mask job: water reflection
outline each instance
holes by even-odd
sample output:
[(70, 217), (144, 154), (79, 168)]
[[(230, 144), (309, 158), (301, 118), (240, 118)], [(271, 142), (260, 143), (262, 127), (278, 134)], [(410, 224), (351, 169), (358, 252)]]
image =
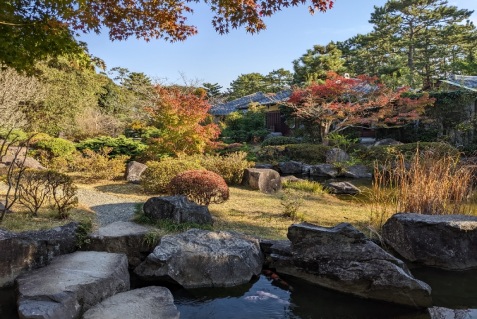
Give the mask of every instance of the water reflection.
[(216, 319), (220, 318), (239, 319), (249, 318), (260, 319), (276, 318), (285, 319), (347, 318), (351, 319), (372, 318), (431, 318), (427, 312), (400, 307), (390, 304), (370, 301), (334, 292), (292, 277), (281, 277), (292, 287), (291, 291), (267, 277), (262, 276), (251, 286), (242, 287), (243, 294), (238, 293), (240, 289), (235, 288), (235, 293), (227, 294), (228, 289), (196, 289), (185, 292), (174, 291), (175, 301), (181, 314), (181, 319), (199, 319), (204, 318)]

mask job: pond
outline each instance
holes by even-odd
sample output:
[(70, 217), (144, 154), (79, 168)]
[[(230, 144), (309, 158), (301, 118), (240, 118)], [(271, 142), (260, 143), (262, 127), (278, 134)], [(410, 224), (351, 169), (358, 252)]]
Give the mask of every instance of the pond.
[[(430, 315), (425, 311), (418, 311), (385, 303), (370, 301), (331, 291), (295, 278), (281, 275), (279, 280), (275, 274), (262, 275), (252, 283), (233, 288), (197, 289), (191, 289), (187, 290), (179, 287), (169, 287), (174, 295), (175, 302), (181, 314), (181, 319), (299, 319), (313, 319), (344, 318), (348, 319), (381, 318), (411, 319), (424, 318), (440, 319), (453, 318), (466, 319), (477, 318), (477, 271), (455, 272), (450, 272), (426, 268), (412, 269), (413, 274), (418, 278), (430, 284), (433, 290), (434, 306), (449, 308)], [(12, 288), (0, 290), (0, 319), (17, 319), (14, 292)], [(457, 315), (452, 309), (460, 309)]]

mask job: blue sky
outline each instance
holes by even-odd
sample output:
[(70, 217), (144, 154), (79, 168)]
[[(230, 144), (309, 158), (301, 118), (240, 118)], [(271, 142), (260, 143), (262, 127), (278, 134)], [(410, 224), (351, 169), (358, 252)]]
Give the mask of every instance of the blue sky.
[[(189, 82), (205, 82), (218, 83), (225, 88), (241, 74), (256, 72), (266, 74), (275, 69), (284, 68), (292, 71), (292, 61), (298, 58), (316, 44), (326, 44), (331, 41), (343, 41), (359, 33), (366, 33), (372, 30), (372, 26), (368, 23), (373, 6), (382, 6), (387, 0), (335, 0), (335, 8), (325, 13), (309, 14), (306, 6), (286, 9), (270, 18), (266, 19), (267, 29), (258, 34), (253, 35), (246, 33), (244, 29), (233, 30), (227, 35), (217, 35), (211, 24), (211, 14), (206, 7), (201, 6), (196, 9), (194, 15), (189, 18), (189, 22), (197, 26), (200, 33), (182, 42), (170, 43), (161, 40), (145, 41), (133, 39), (111, 42), (106, 33), (101, 35), (89, 34), (80, 38), (88, 44), (89, 52), (104, 60), (108, 68), (123, 67), (135, 72), (143, 72), (158, 82), (184, 84), (183, 77)], [(472, 19), (477, 26), (477, 0), (449, 0), (449, 4), (468, 9), (475, 10)]]

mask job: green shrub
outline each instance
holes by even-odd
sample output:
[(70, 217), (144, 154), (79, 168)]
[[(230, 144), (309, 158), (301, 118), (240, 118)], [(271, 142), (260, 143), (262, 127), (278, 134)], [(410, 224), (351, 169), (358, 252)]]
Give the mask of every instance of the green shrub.
[(315, 164), (322, 163), (326, 162), (326, 152), (331, 148), (320, 144), (294, 144), (292, 145), (287, 145), (285, 149), (286, 156), (291, 160), (303, 162), (309, 164)]
[(115, 157), (125, 155), (130, 157), (134, 157), (138, 155), (148, 147), (145, 144), (139, 141), (121, 135), (118, 137), (102, 136), (85, 140), (77, 144), (76, 147), (80, 150), (90, 149), (97, 153), (99, 153), (101, 149), (110, 148), (111, 150), (108, 155), (111, 157)]
[(244, 172), (247, 168), (251, 167), (255, 164), (247, 160), (247, 153), (243, 152), (235, 152), (223, 156), (217, 155), (204, 155), (199, 158), (200, 164), (207, 170), (214, 172), (223, 177), (228, 185), (237, 185), (241, 184), (243, 177)]
[(29, 135), (22, 130), (20, 129), (14, 129), (10, 130), (5, 128), (0, 128), (0, 139), (5, 139), (5, 138), (9, 141), (16, 141), (14, 142), (20, 141), (24, 141), (28, 139)]
[(225, 202), (229, 197), (229, 189), (224, 179), (219, 175), (213, 172), (205, 170), (189, 170), (176, 175), (170, 182), (168, 187), (171, 194), (176, 195), (185, 195), (190, 200), (195, 202), (200, 205), (208, 205), (211, 203), (219, 204)]
[(113, 158), (109, 156), (110, 149), (106, 148), (97, 153), (89, 149), (85, 149), (82, 153), (75, 153), (73, 157), (69, 162), (69, 170), (73, 172), (81, 172), (83, 178), (94, 180), (110, 180), (122, 177), (125, 171), (125, 164), (129, 157), (125, 155), (119, 155)]
[(223, 125), (221, 136), (226, 142), (257, 142), (262, 140), (269, 132), (265, 128), (265, 110), (263, 107), (251, 106), (248, 111), (244, 113), (240, 112), (232, 112), (227, 116)]
[(66, 157), (74, 153), (76, 149), (74, 143), (68, 140), (60, 138), (55, 138), (49, 137), (51, 138), (41, 138), (34, 144), (35, 148), (46, 151), (46, 156), (50, 159), (54, 157)]
[(190, 159), (166, 158), (158, 162), (156, 161), (150, 161), (146, 163), (147, 169), (143, 173), (141, 177), (141, 184), (146, 192), (151, 193), (168, 193), (168, 183), (178, 174), (187, 170), (200, 169), (204, 168), (196, 161)]
[(300, 142), (300, 140), (294, 137), (281, 136), (277, 136), (275, 137), (271, 137), (264, 140), (261, 145), (264, 146), (287, 145), (288, 144), (299, 144)]
[(435, 157), (440, 158), (448, 156), (457, 157), (461, 154), (458, 150), (449, 144), (440, 142), (421, 142), (419, 143), (412, 143), (396, 145), (380, 146), (374, 146), (368, 149), (361, 149), (356, 151), (355, 155), (363, 161), (375, 161), (382, 162), (391, 161), (397, 158), (398, 156), (403, 155), (405, 159), (412, 159), (418, 149), (420, 153), (426, 153), (431, 152)]
[(317, 182), (308, 180), (290, 181), (285, 180), (282, 184), (283, 188), (286, 189), (291, 189), (317, 194), (322, 194), (326, 193), (326, 191), (322, 184), (321, 184)]
[(263, 162), (276, 163), (282, 161), (286, 161), (291, 160), (303, 162), (309, 164), (326, 163), (326, 153), (330, 148), (330, 147), (318, 144), (307, 144), (294, 144), (262, 147), (257, 153), (257, 159)]

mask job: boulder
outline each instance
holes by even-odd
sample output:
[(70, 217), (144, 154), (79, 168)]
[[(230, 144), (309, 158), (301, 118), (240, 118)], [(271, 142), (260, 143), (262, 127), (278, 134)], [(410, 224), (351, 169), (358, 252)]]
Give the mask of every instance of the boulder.
[(212, 217), (207, 206), (199, 205), (189, 200), (184, 196), (163, 196), (159, 197), (153, 197), (147, 200), (143, 207), (144, 214), (151, 219), (156, 220), (168, 219), (178, 224), (187, 222), (199, 224), (212, 224), (213, 222)]
[(471, 309), (450, 309), (442, 307), (433, 307), (428, 309), (429, 314), (431, 319), (471, 319), (475, 318), (473, 314), (475, 312)]
[(320, 164), (316, 165), (311, 165), (309, 169), (309, 175), (312, 176), (320, 177), (333, 178), (337, 176), (339, 172), (338, 171), (333, 165), (329, 164)]
[(400, 255), (407, 260), (423, 264), (427, 266), (435, 267), (450, 270), (460, 270), (473, 269), (477, 268), (477, 217), (473, 216), (457, 215), (427, 215), (411, 213), (402, 213), (393, 215), (384, 225), (382, 233), (384, 241)]
[(125, 173), (127, 181), (133, 183), (139, 183), (141, 180), (141, 176), (143, 172), (147, 169), (147, 165), (134, 161), (132, 161), (127, 164), (126, 173)]
[(340, 173), (339, 172), (339, 177), (354, 178), (358, 179), (362, 178), (371, 179), (373, 175), (371, 168), (368, 167), (364, 165), (353, 165), (342, 169)]
[(152, 286), (120, 293), (108, 298), (97, 305), (90, 309), (83, 315), (83, 319), (172, 319), (179, 319), (179, 313), (174, 303), (173, 297), (169, 289), (162, 287)]
[[(47, 169), (42, 165), (41, 165), (38, 161), (31, 157), (26, 157), (24, 163), (23, 162), (23, 167), (34, 169), (42, 170)], [(11, 165), (14, 161), (16, 166), (21, 166), (23, 161), (23, 157), (21, 156), (19, 157), (15, 160), (15, 156), (13, 155), (6, 155), (1, 158), (3, 164), (7, 166)]]
[(120, 292), (129, 290), (129, 275), (127, 265), (127, 257), (123, 254), (116, 254), (101, 252), (77, 252), (60, 256), (53, 259), (50, 265), (33, 271), (21, 276), (16, 280), (18, 292), (18, 313), (20, 319), (62, 319), (69, 318), (74, 319), (79, 318), (82, 313), (103, 300)]
[(186, 288), (209, 287), (228, 287), (248, 283), (252, 277), (260, 274), (263, 262), (263, 257), (257, 240), (240, 234), (222, 231), (216, 232), (194, 229), (180, 234), (163, 236), (159, 244), (143, 263), (138, 266), (134, 271), (138, 276), (145, 280), (165, 280), (180, 284)]
[(360, 193), (360, 189), (356, 187), (356, 186), (349, 182), (332, 182), (327, 184), (327, 187), (330, 192), (334, 194), (343, 194), (354, 195)]
[(265, 193), (275, 193), (281, 189), (281, 185), (280, 174), (276, 171), (271, 169), (267, 169), (247, 168), (244, 173), (243, 184), (248, 186), (254, 190), (258, 190)]
[(431, 288), (425, 283), (414, 278), (409, 271), (404, 263), (386, 252), (349, 224), (343, 223), (331, 228), (321, 227), (306, 223), (289, 226), (288, 237), (291, 242), (288, 246), (282, 243), (277, 249), (273, 245), (270, 249), (272, 262), (271, 266), (279, 272), (295, 276), (330, 289), (366, 298), (419, 308), (426, 308), (432, 305), (431, 295)]
[(326, 163), (330, 164), (338, 162), (345, 162), (350, 160), (350, 156), (344, 151), (339, 148), (333, 148), (329, 150), (325, 153), (326, 159)]
[(76, 250), (76, 232), (78, 228), (78, 223), (69, 223), (69, 224), (47, 230), (16, 233), (5, 231), (0, 229), (0, 287), (12, 285), (16, 277), (25, 272), (48, 265), (55, 256), (72, 253)]
[(82, 248), (82, 250), (91, 251), (101, 251), (113, 253), (124, 253), (128, 258), (129, 267), (134, 268), (140, 264), (152, 251), (159, 241), (159, 239), (151, 238), (149, 241), (147, 237), (151, 233), (151, 229), (147, 227), (131, 222), (122, 222), (121, 221), (112, 223), (100, 228), (95, 232), (89, 235), (86, 242), (88, 242)]
[(286, 162), (280, 162), (278, 165), (281, 174), (289, 175), (290, 174), (302, 174), (303, 168), (303, 163), (295, 161), (290, 161)]

